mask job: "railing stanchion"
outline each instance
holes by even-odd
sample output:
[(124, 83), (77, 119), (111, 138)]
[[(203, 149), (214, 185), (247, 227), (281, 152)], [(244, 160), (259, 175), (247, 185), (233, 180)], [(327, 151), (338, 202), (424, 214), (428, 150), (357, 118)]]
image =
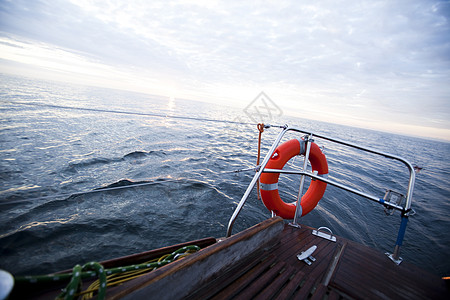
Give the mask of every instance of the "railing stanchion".
[[(302, 173), (296, 204), (296, 208), (293, 223), (289, 224), (295, 227), (301, 227), (298, 223), (299, 216), (300, 218), (302, 214), (301, 200), (303, 193), (305, 179), (306, 175)], [(306, 172), (308, 163), (311, 146), (312, 138), (313, 134), (310, 134), (310, 135), (306, 137), (306, 150), (304, 158), (303, 168), (303, 172)]]
[(269, 150), (260, 166), (260, 168), (254, 176), (252, 180), (246, 190), (238, 205), (233, 213), (233, 214), (229, 221), (226, 237), (231, 236), (233, 226), (235, 221), (247, 199), (263, 171), (269, 160), (275, 151), (279, 143), (284, 135), (289, 129), (287, 125), (285, 125), (282, 130), (277, 137), (270, 150)]

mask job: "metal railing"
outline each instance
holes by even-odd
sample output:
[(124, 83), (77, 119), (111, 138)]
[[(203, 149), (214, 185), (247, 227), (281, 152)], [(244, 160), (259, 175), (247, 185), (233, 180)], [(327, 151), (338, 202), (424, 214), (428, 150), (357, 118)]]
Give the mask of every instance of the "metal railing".
[[(302, 195), (305, 176), (311, 177), (313, 179), (318, 180), (360, 196), (383, 205), (387, 208), (397, 210), (401, 212), (401, 223), (393, 253), (388, 255), (398, 265), (401, 261), (399, 254), (406, 228), (408, 217), (411, 211), (411, 205), (415, 179), (415, 171), (413, 166), (404, 158), (352, 143), (342, 140), (288, 126), (289, 125), (279, 126), (275, 126), (267, 125), (266, 128), (273, 127), (278, 127), (282, 129), (267, 153), (237, 206), (230, 219), (227, 230), (227, 237), (231, 236), (234, 223), (237, 217), (241, 211), (251, 192), (258, 181), (262, 173), (271, 173), (294, 174), (301, 176), (300, 186), (297, 201), (297, 208), (293, 222), (293, 226), (298, 226), (299, 210)], [(399, 161), (406, 165), (410, 174), (407, 192), (405, 197), (406, 199), (404, 205), (387, 201), (383, 198), (380, 198), (345, 185), (333, 180), (319, 176), (311, 172), (307, 171), (306, 167), (309, 157), (310, 142), (314, 137), (323, 139), (335, 143), (358, 149), (370, 153), (383, 156), (387, 158)], [(307, 142), (307, 147), (304, 159), (303, 170), (299, 171), (293, 170), (266, 169), (266, 166), (279, 144), (283, 137), (288, 131), (293, 131), (306, 134), (305, 139)]]

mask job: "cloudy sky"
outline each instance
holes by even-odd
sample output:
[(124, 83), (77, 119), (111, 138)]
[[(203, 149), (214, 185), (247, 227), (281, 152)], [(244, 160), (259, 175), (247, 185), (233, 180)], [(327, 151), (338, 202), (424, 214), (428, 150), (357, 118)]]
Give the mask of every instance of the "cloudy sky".
[(233, 1), (197, 0), (181, 1), (108, 0), (100, 1), (76, 0), (0, 0), (0, 72), (20, 74), (151, 93), (170, 97), (219, 102), (244, 107), (263, 90), (284, 112), (314, 119), (400, 133), (425, 135), (450, 140), (450, 2), (429, 0), (315, 1)]

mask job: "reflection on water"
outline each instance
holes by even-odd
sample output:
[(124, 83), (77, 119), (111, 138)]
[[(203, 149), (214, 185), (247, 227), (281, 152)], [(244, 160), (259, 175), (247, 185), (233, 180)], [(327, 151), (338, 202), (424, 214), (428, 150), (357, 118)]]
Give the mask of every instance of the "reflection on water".
[(174, 97), (170, 97), (167, 105), (167, 110), (171, 112), (175, 111), (176, 108), (175, 101)]
[(78, 214), (74, 214), (72, 215), (71, 215), (66, 218), (59, 218), (54, 220), (44, 221), (33, 221), (27, 224), (23, 224), (18, 228), (10, 232), (4, 233), (5, 234), (0, 234), (0, 239), (17, 233), (26, 230), (34, 228), (32, 227), (45, 226), (59, 224), (65, 224), (75, 220), (80, 216)]

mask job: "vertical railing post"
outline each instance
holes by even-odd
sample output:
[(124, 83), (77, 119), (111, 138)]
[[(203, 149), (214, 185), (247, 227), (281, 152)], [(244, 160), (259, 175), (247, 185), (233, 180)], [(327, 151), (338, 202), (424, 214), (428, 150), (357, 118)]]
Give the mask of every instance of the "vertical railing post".
[[(305, 179), (306, 175), (302, 174), (304, 175), (301, 175), (301, 179), (296, 204), (296, 208), (293, 223), (290, 223), (290, 225), (296, 227), (300, 227), (299, 223), (298, 222), (299, 217), (301, 217), (302, 213), (301, 200), (303, 193)], [(312, 138), (313, 134), (311, 134), (305, 138), (306, 145), (306, 149), (304, 158), (303, 167), (303, 172), (306, 172), (308, 163), (311, 146)]]
[(400, 254), (400, 249), (402, 245), (404, 237), (406, 230), (408, 219), (408, 215), (402, 212), (401, 222), (396, 242), (393, 253), (392, 254), (386, 253), (392, 261), (398, 265), (402, 262), (403, 259), (399, 256)]
[(237, 206), (232, 216), (229, 221), (226, 237), (230, 237), (232, 233), (232, 229), (235, 221), (246, 201), (252, 190), (256, 184), (265, 168), (269, 160), (275, 151), (283, 136), (289, 129), (287, 125), (284, 125), (282, 130), (277, 137), (268, 153), (266, 155), (257, 172), (254, 176)]

